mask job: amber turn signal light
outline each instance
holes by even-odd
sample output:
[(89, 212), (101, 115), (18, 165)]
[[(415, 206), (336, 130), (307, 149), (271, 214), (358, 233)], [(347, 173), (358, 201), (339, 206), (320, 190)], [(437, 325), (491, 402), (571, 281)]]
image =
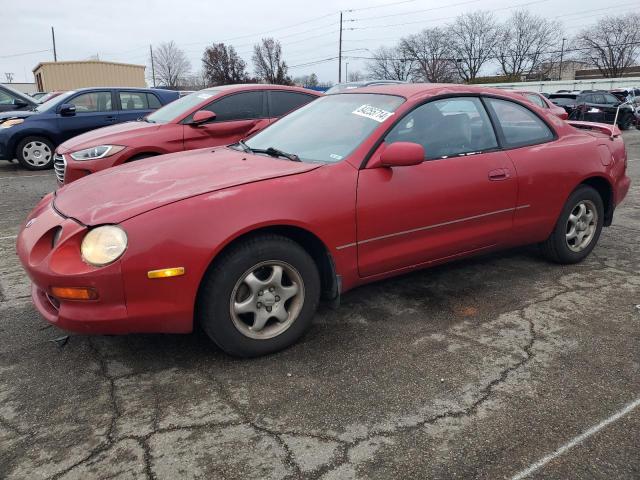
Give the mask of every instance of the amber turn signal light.
[(164, 278), (179, 276), (184, 275), (185, 271), (184, 267), (173, 267), (175, 268), (170, 268), (148, 271), (147, 275), (149, 279)]
[(50, 291), (52, 296), (58, 299), (63, 300), (78, 300), (82, 301), (91, 300), (96, 300), (98, 297), (98, 293), (94, 288), (90, 287), (51, 287)]

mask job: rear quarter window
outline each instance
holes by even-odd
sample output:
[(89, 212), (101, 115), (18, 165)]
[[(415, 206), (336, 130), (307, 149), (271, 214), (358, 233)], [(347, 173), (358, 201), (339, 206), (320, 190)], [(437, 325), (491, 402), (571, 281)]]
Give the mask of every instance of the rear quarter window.
[(527, 108), (514, 102), (492, 98), (488, 98), (487, 102), (498, 125), (502, 134), (502, 140), (505, 146), (511, 148), (548, 142), (555, 138), (554, 133), (546, 123), (535, 114)]
[(283, 91), (269, 91), (270, 101), (270, 117), (280, 117), (312, 101), (315, 97), (303, 93)]

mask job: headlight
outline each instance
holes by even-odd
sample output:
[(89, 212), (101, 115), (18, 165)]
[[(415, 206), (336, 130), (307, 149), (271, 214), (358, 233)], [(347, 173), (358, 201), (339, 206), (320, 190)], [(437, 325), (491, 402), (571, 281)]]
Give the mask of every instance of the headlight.
[(16, 125), (20, 124), (24, 122), (24, 119), (10, 119), (0, 124), (0, 128), (9, 128), (15, 125)]
[(127, 236), (124, 230), (118, 226), (106, 225), (91, 229), (85, 236), (81, 245), (81, 252), (83, 260), (88, 263), (95, 266), (103, 266), (112, 263), (122, 256), (127, 247)]
[(70, 154), (71, 157), (75, 160), (81, 161), (82, 160), (91, 160), (104, 158), (115, 154), (121, 151), (125, 148), (124, 146), (114, 145), (101, 145), (99, 146), (93, 147), (81, 150)]

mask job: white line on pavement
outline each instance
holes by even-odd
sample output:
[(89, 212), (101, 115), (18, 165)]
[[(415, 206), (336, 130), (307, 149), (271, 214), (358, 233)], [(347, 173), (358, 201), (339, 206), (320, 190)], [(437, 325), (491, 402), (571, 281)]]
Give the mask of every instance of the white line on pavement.
[(552, 453), (547, 455), (540, 460), (529, 467), (513, 476), (510, 480), (522, 480), (548, 463), (584, 441), (584, 440), (593, 435), (610, 424), (618, 420), (632, 411), (640, 405), (640, 397), (613, 415), (604, 420), (598, 424), (590, 428), (579, 436), (575, 437)]

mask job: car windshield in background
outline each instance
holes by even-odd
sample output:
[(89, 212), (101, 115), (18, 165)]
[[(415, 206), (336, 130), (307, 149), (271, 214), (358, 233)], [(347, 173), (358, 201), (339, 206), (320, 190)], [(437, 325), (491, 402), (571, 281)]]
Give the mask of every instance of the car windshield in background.
[(353, 93), (322, 97), (295, 111), (246, 141), (246, 145), (251, 149), (262, 150), (273, 148), (296, 155), (301, 161), (316, 162), (338, 162), (349, 155), (385, 120), (404, 102), (404, 98), (390, 95)]
[(570, 97), (564, 96), (560, 97), (552, 95), (549, 98), (554, 104), (562, 106), (571, 105), (575, 104), (576, 100), (575, 96)]
[(218, 92), (218, 90), (212, 89), (208, 89), (189, 94), (174, 101), (160, 108), (146, 117), (146, 121), (153, 123), (168, 123), (187, 112), (200, 103), (215, 96)]
[(34, 111), (42, 112), (47, 111), (52, 107), (59, 105), (66, 102), (64, 101), (72, 95), (76, 93), (76, 91), (70, 91), (65, 93), (64, 93), (54, 97), (49, 100), (42, 103), (35, 108)]

